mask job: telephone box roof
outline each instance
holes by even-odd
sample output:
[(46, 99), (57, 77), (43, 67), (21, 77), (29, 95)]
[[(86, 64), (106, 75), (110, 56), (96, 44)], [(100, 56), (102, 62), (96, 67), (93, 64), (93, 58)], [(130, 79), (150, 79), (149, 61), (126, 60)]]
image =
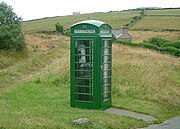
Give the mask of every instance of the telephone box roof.
[[(99, 27), (104, 24), (108, 25), (107, 23), (101, 21), (95, 20), (86, 20), (79, 22), (71, 26), (72, 27), (73, 27), (77, 25), (84, 24), (89, 24), (93, 25), (97, 27)], [(111, 25), (109, 25), (109, 26), (110, 26)]]

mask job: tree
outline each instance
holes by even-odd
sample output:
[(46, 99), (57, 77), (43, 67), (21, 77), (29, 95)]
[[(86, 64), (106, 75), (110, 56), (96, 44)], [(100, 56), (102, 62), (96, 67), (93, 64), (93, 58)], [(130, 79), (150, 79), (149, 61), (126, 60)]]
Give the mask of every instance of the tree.
[(25, 38), (24, 40), (24, 35), (22, 33), (21, 25), (21, 21), (22, 19), (15, 14), (12, 7), (3, 2), (1, 3), (0, 4), (0, 49), (4, 49), (7, 50), (11, 49), (20, 50), (24, 49), (26, 47)]

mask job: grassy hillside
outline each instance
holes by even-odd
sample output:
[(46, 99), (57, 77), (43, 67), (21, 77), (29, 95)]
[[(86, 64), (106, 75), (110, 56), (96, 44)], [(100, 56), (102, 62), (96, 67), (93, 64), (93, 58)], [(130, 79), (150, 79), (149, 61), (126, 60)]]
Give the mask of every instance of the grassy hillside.
[[(67, 37), (56, 35), (32, 34), (30, 35), (26, 35), (26, 40), (29, 45), (29, 50), (23, 57), (22, 54), (1, 52), (0, 55), (0, 103), (0, 127), (9, 128), (100, 128), (120, 128), (124, 129), (133, 128), (138, 128), (146, 126), (151, 123), (146, 123), (142, 121), (128, 117), (124, 117), (113, 115), (97, 110), (85, 110), (69, 107), (69, 38)], [(152, 115), (158, 119), (155, 123), (161, 122), (174, 116), (180, 115), (180, 104), (179, 100), (180, 92), (179, 85), (180, 87), (180, 59), (165, 55), (152, 51), (139, 48), (133, 48), (119, 44), (113, 44), (113, 78), (112, 83), (113, 91), (113, 106), (119, 108), (123, 108), (134, 111)], [(85, 117), (91, 119), (91, 124), (82, 127), (72, 124), (71, 121)]]
[[(63, 25), (65, 30), (69, 28), (73, 24), (82, 20), (93, 19), (100, 20), (104, 21), (108, 23), (115, 29), (119, 28), (126, 24), (130, 23), (133, 19), (133, 17), (141, 15), (139, 11), (124, 11), (122, 12), (117, 12), (99, 13), (95, 13), (87, 14), (63, 16), (59, 17), (49, 18), (31, 21), (23, 22), (23, 31), (26, 33), (30, 33), (46, 31), (54, 31), (55, 29), (55, 24), (58, 22)], [(180, 9), (168, 9), (166, 10), (147, 10), (145, 11), (145, 15), (149, 15), (140, 20), (140, 21), (130, 28), (130, 30), (147, 30), (152, 31), (173, 30), (180, 30), (180, 17), (176, 17), (179, 15)], [(180, 38), (178, 32), (172, 33), (164, 32), (162, 35), (166, 38), (175, 40)], [(138, 35), (140, 31), (134, 32), (136, 31), (131, 32), (135, 35), (135, 41), (136, 41), (136, 36), (141, 37), (141, 35)], [(148, 16), (150, 15), (158, 15), (156, 16)], [(145, 34), (145, 37), (149, 35)], [(165, 15), (163, 16), (158, 16), (160, 15)], [(154, 35), (154, 33), (150, 35)], [(134, 37), (132, 34), (133, 38), (134, 38)]]
[(144, 13), (147, 15), (169, 15), (180, 16), (180, 9), (166, 9), (164, 10), (148, 10)]
[(132, 27), (131, 29), (138, 30), (153, 30), (157, 31), (166, 30), (180, 30), (180, 17), (163, 16), (162, 16), (147, 16), (145, 17)]
[(23, 22), (23, 31), (26, 33), (30, 33), (44, 31), (54, 31), (55, 29), (55, 24), (58, 22), (63, 25), (65, 29), (70, 28), (71, 25), (77, 22), (84, 20), (91, 19), (100, 20), (104, 21), (108, 23), (115, 29), (119, 28), (120, 27), (125, 24), (129, 23), (132, 19), (134, 16), (138, 16), (139, 14), (139, 12), (137, 11), (126, 11), (122, 12), (117, 12), (99, 13), (84, 14), (78, 15), (73, 15), (58, 17), (44, 19), (38, 20), (33, 21)]

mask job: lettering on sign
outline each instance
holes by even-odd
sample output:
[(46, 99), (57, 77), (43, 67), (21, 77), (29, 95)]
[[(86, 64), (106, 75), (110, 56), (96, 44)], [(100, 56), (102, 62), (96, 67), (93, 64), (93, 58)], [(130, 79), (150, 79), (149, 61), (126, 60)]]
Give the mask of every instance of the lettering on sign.
[(74, 30), (74, 33), (95, 33), (95, 30)]
[(111, 32), (108, 30), (100, 30), (100, 33), (103, 34), (109, 34)]

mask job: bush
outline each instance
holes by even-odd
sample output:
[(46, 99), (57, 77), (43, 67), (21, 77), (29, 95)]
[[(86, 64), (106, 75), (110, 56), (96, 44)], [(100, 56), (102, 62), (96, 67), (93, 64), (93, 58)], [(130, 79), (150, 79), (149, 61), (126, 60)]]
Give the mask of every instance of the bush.
[(165, 43), (169, 42), (169, 41), (158, 36), (154, 37), (152, 37), (147, 40), (148, 41), (143, 41), (144, 43), (148, 43), (159, 46), (159, 47)]
[(7, 50), (11, 49), (20, 50), (24, 49), (26, 47), (25, 38), (24, 40), (24, 35), (22, 34), (21, 25), (21, 23), (20, 25), (22, 19), (16, 15), (13, 11), (12, 7), (3, 2), (1, 3), (0, 4), (0, 49), (4, 49)]
[(174, 48), (180, 49), (180, 42), (167, 42), (169, 43), (165, 43), (160, 47), (171, 47), (169, 46), (176, 47)]
[(56, 23), (58, 24), (55, 24), (56, 30), (56, 32), (63, 34), (63, 27), (60, 23)]

